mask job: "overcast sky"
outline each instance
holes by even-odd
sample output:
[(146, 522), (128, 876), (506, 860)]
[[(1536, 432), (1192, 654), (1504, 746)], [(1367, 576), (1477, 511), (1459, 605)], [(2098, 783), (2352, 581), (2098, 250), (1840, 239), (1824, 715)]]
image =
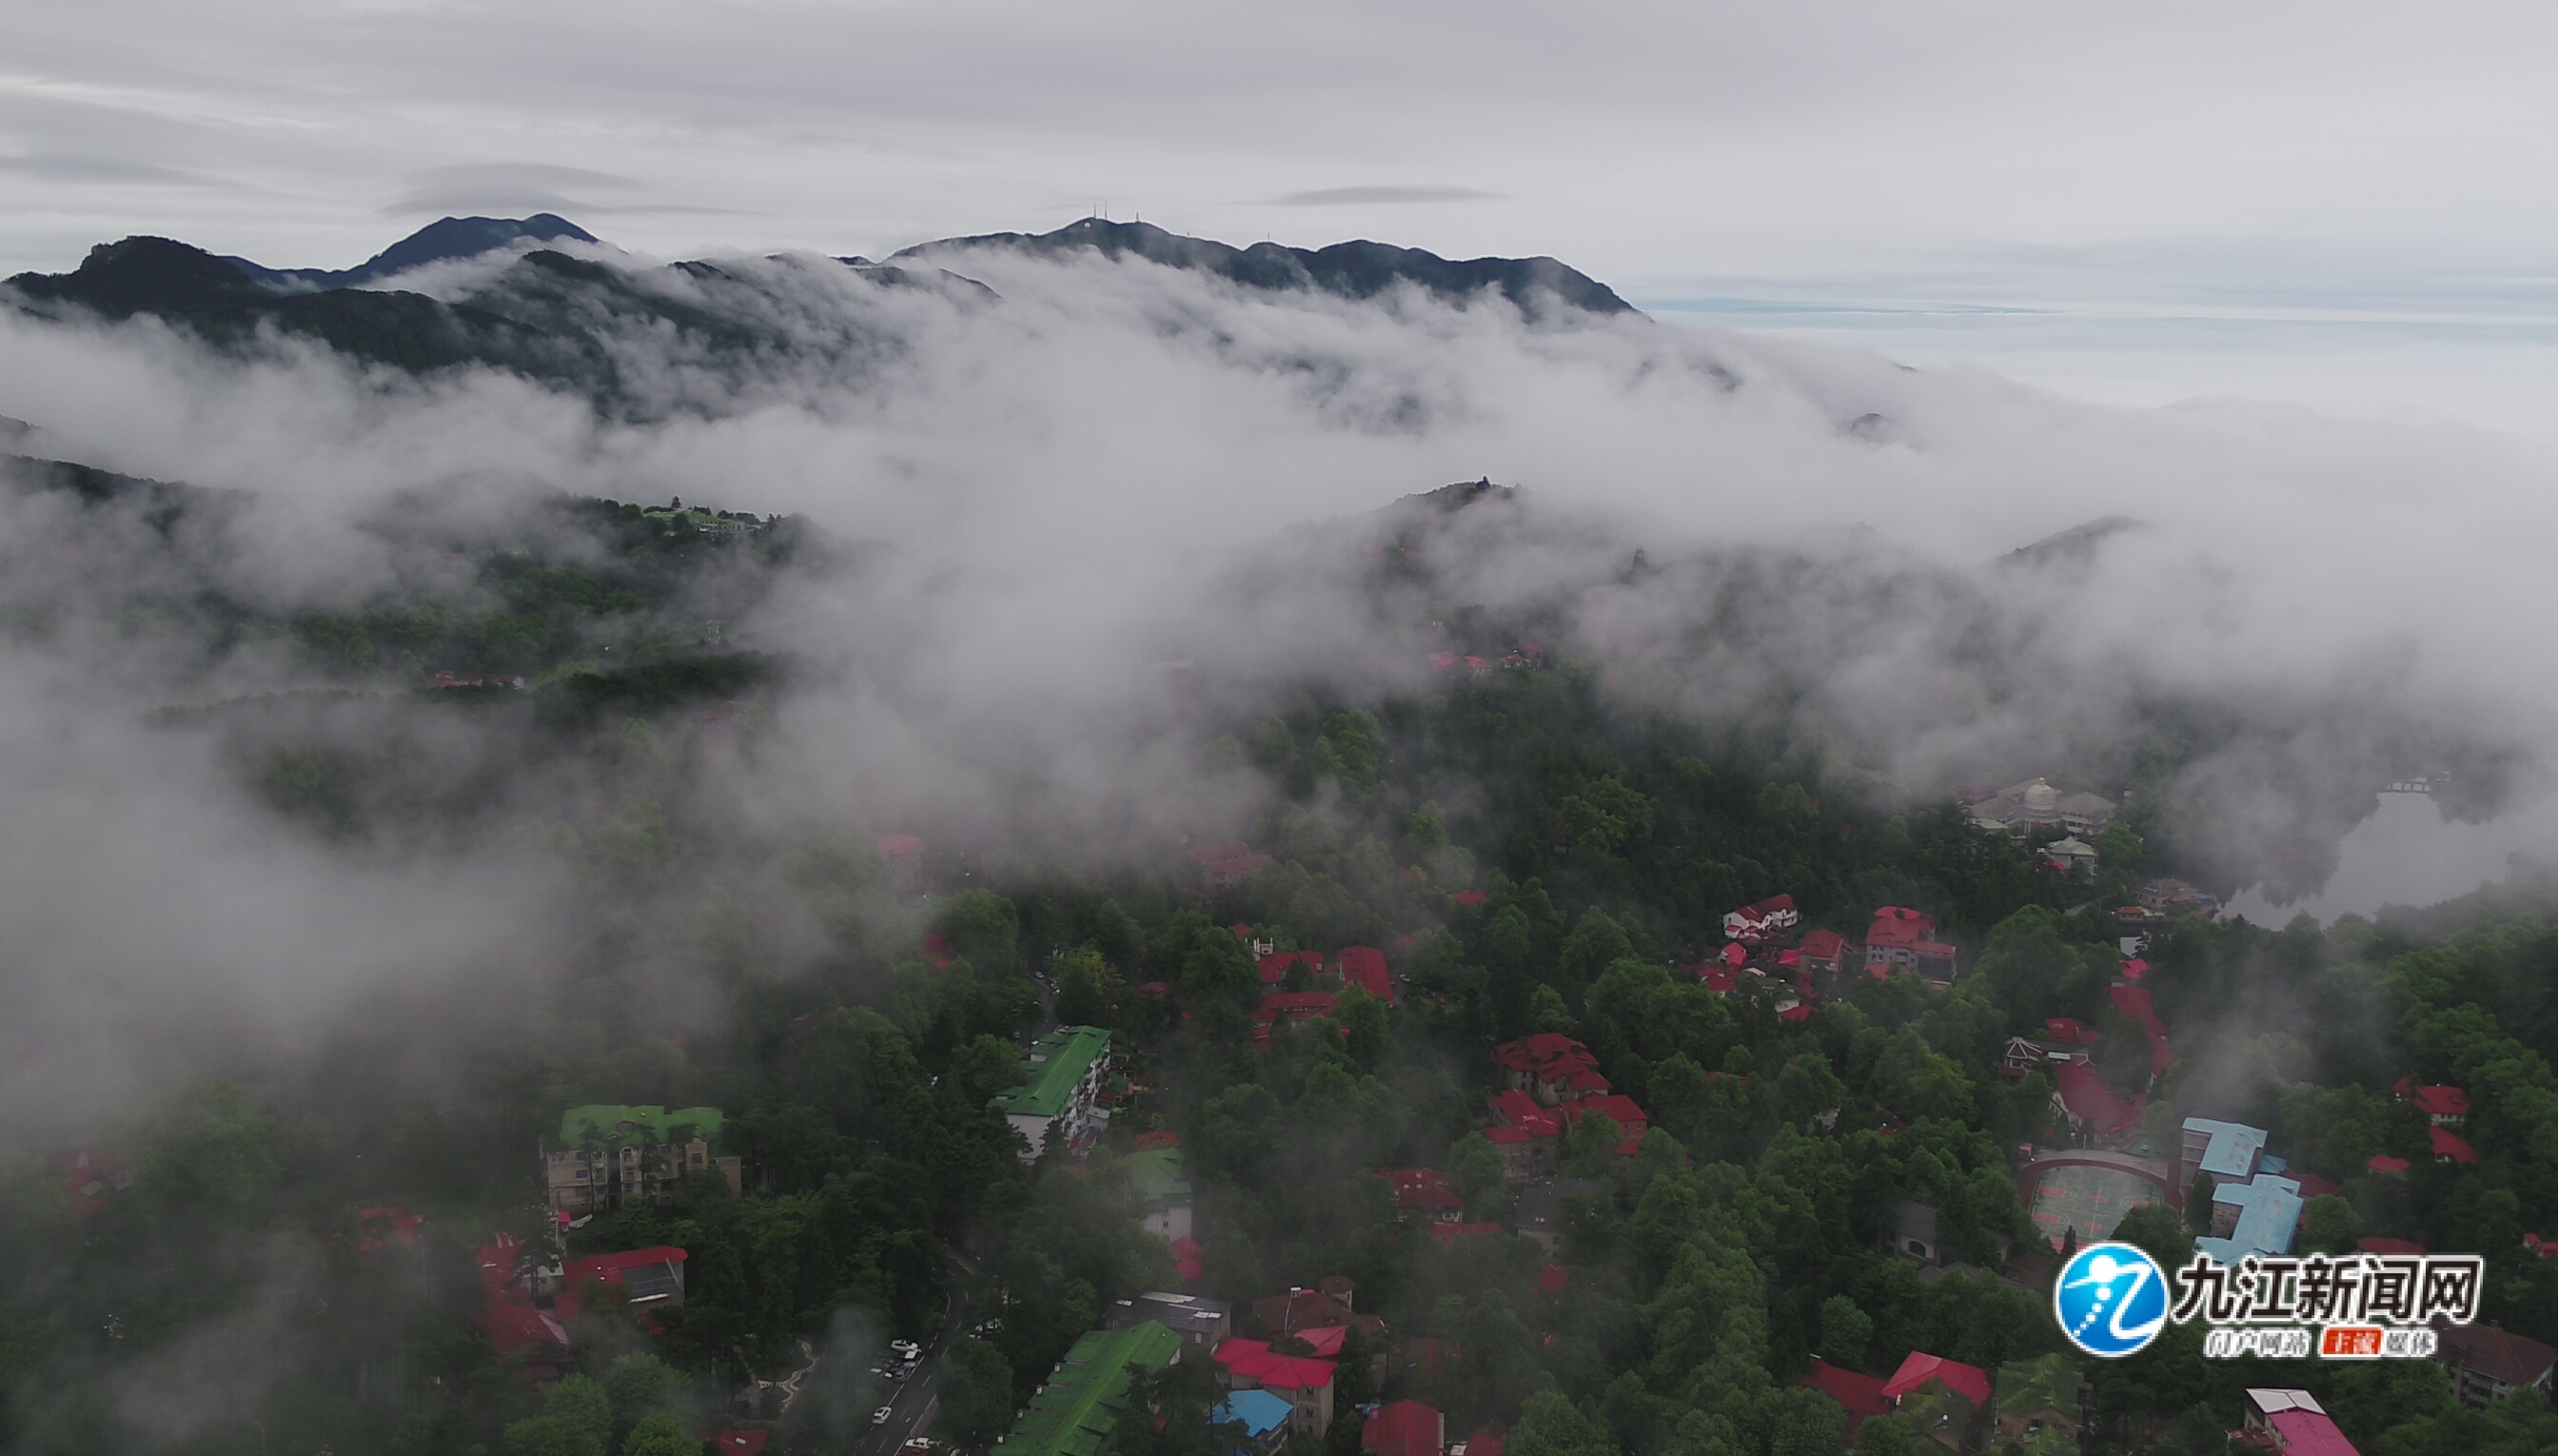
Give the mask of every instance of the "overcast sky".
[[(1553, 253), (1661, 313), (1727, 318), (1732, 299), (1937, 310), (1983, 307), (2487, 331), (2460, 344), (2521, 345), (2558, 377), (2557, 9), (2345, 4), (1798, 3), (546, 3), (92, 0), (17, 9), (0, 69), (0, 268), (66, 268), (96, 240), (151, 230), (279, 265), (348, 265), (442, 213), (559, 211), (624, 244), (667, 255), (783, 247), (873, 254), (953, 232), (1057, 226), (1097, 207), (1227, 240), (1380, 237), (1458, 255)], [(2469, 388), (2515, 366), (2471, 364)]]

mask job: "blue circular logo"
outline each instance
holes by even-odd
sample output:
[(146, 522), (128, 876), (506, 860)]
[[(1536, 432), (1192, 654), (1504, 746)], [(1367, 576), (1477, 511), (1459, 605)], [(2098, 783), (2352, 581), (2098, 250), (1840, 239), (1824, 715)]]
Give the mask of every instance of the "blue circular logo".
[(2054, 1309), (2062, 1333), (2082, 1352), (2102, 1358), (2118, 1358), (2135, 1353), (2152, 1341), (2166, 1324), (2169, 1306), (2167, 1280), (2161, 1267), (2149, 1254), (2132, 1244), (2108, 1241), (2081, 1247), (2061, 1268), (2054, 1284)]

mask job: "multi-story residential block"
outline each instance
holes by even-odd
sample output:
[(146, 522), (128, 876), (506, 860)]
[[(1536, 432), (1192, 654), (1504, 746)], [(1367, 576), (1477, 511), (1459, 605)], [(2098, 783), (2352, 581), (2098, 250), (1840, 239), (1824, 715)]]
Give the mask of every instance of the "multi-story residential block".
[(635, 1201), (656, 1204), (672, 1202), (688, 1179), (698, 1173), (718, 1172), (734, 1194), (742, 1191), (742, 1159), (718, 1154), (715, 1145), (725, 1121), (720, 1109), (709, 1107), (667, 1109), (659, 1105), (590, 1104), (569, 1109), (562, 1116), (558, 1146), (542, 1148), (547, 1204), (555, 1212), (573, 1216), (611, 1212)]
[(1095, 1124), (1095, 1101), (1106, 1074), (1110, 1035), (1106, 1030), (1087, 1026), (1065, 1026), (1044, 1035), (1028, 1050), (1029, 1075), (1023, 1084), (993, 1096), (989, 1102), (1024, 1138), (1023, 1161), (1036, 1161), (1054, 1130), (1068, 1145), (1086, 1134)]

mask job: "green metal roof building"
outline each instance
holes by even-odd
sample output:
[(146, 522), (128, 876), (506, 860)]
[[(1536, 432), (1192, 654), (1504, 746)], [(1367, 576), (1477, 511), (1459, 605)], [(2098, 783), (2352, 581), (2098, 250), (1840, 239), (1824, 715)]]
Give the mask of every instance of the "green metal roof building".
[(1176, 1147), (1132, 1153), (1123, 1163), (1132, 1187), (1144, 1206), (1143, 1225), (1149, 1232), (1176, 1241), (1193, 1236), (1193, 1190), (1186, 1178), (1182, 1151)]
[(561, 1117), (560, 1141), (564, 1147), (582, 1147), (630, 1143), (662, 1144), (674, 1141), (674, 1129), (687, 1125), (704, 1141), (717, 1142), (725, 1120), (719, 1108), (702, 1106), (669, 1110), (658, 1104), (624, 1105), (588, 1104), (568, 1109)]
[(1185, 1176), (1183, 1153), (1178, 1147), (1132, 1153), (1124, 1164), (1133, 1189), (1151, 1211), (1193, 1203), (1193, 1191)]
[(1181, 1336), (1151, 1320), (1121, 1329), (1088, 1332), (1078, 1339), (1051, 1378), (1033, 1397), (1023, 1418), (993, 1448), (997, 1456), (1099, 1456), (1109, 1447), (1122, 1412), (1128, 1407), (1132, 1369), (1158, 1372), (1179, 1361), (1183, 1347)]
[(1106, 1030), (1087, 1026), (1063, 1026), (1043, 1036), (1028, 1050), (1029, 1076), (1025, 1084), (996, 1094), (988, 1100), (1027, 1139), (1029, 1157), (1037, 1157), (1051, 1128), (1063, 1121), (1069, 1136), (1089, 1116), (1111, 1038)]

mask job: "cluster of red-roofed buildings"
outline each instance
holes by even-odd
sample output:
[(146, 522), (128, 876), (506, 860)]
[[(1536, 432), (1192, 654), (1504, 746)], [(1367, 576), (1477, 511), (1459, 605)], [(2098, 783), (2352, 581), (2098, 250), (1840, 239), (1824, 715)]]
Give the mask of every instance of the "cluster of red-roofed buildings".
[(1513, 1185), (1552, 1175), (1560, 1166), (1564, 1142), (1585, 1115), (1602, 1114), (1616, 1125), (1621, 1140), (1616, 1155), (1632, 1158), (1649, 1124), (1647, 1112), (1630, 1097), (1616, 1092), (1585, 1044), (1560, 1033), (1540, 1033), (1494, 1047), (1493, 1058), (1503, 1084), (1492, 1100), (1492, 1125), (1484, 1132), (1501, 1156), (1505, 1176)]
[(570, 1367), (572, 1339), (568, 1326), (587, 1304), (603, 1299), (625, 1303), (646, 1323), (651, 1310), (679, 1308), (683, 1301), (683, 1267), (688, 1255), (683, 1247), (668, 1245), (565, 1258), (554, 1244), (527, 1244), (502, 1231), (473, 1252), (483, 1297), (473, 1319), (500, 1362), (514, 1365), (538, 1381), (558, 1378)]
[[(1372, 946), (1350, 946), (1330, 956), (1315, 950), (1279, 950), (1254, 938), (1252, 926), (1236, 925), (1232, 933), (1255, 948), (1258, 974), (1266, 992), (1252, 1012), (1255, 1046), (1267, 1051), (1275, 1028), (1307, 1022), (1333, 1015), (1341, 992), (1322, 982), (1344, 989), (1354, 987), (1391, 1005), (1398, 997), (1384, 952)], [(1305, 989), (1285, 989), (1293, 975)]]
[(1957, 949), (1939, 937), (1932, 917), (1909, 907), (1885, 906), (1874, 911), (1861, 945), (1826, 927), (1803, 929), (1800, 910), (1790, 896), (1779, 894), (1727, 913), (1721, 922), (1726, 944), (1692, 970), (1708, 988), (1722, 995), (1748, 989), (1765, 991), (1772, 997), (1780, 1020), (1798, 1021), (1808, 1018), (1824, 996), (1841, 992), (1843, 976), (1856, 969), (1879, 980), (1908, 969), (1940, 990), (1953, 982)]

